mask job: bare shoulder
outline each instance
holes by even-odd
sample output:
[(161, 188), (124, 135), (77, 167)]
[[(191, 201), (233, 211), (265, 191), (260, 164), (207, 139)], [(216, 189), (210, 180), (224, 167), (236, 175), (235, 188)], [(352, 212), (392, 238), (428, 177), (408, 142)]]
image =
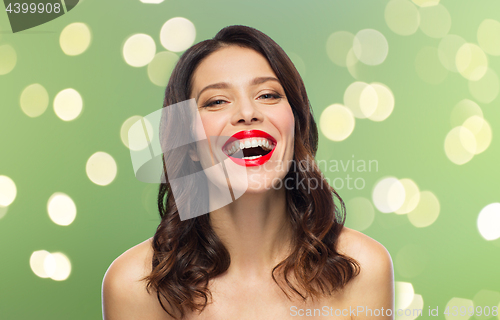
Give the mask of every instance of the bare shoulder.
[(102, 294), (103, 320), (132, 320), (139, 319), (164, 320), (169, 319), (159, 303), (155, 292), (148, 293), (146, 289), (146, 282), (141, 280), (151, 272), (151, 264), (153, 252), (151, 244), (151, 238), (131, 248), (115, 259), (108, 269), (103, 279)]
[(366, 269), (372, 269), (370, 270), (392, 268), (392, 260), (390, 254), (384, 246), (370, 237), (358, 231), (345, 227), (344, 226), (338, 240), (337, 250), (342, 253), (356, 260)]
[[(392, 259), (386, 248), (381, 244), (367, 235), (349, 228), (344, 227), (337, 244), (337, 251), (347, 256), (356, 260), (360, 266), (360, 273), (348, 283), (344, 290), (346, 299), (352, 307), (364, 306), (372, 309), (385, 310), (394, 308), (394, 279)], [(373, 319), (365, 315), (358, 316), (353, 319)], [(393, 319), (393, 316), (387, 316), (374, 318), (381, 319)]]

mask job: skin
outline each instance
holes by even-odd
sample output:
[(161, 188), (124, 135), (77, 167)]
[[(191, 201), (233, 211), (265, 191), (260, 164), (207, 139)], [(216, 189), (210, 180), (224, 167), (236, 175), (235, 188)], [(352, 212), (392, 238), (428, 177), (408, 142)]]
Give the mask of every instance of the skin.
[[(361, 273), (349, 282), (343, 290), (317, 300), (304, 303), (297, 299), (290, 301), (273, 281), (270, 273), (273, 267), (286, 256), (290, 249), (291, 229), (286, 217), (285, 189), (272, 188), (272, 179), (285, 177), (288, 167), (280, 170), (254, 170), (246, 168), (249, 188), (245, 194), (229, 205), (210, 213), (212, 227), (230, 252), (231, 264), (227, 272), (210, 282), (209, 287), (214, 299), (201, 314), (195, 313), (188, 314), (188, 319), (296, 319), (291, 310), (306, 312), (312, 308), (354, 309), (358, 306), (373, 309), (394, 309), (394, 291), (392, 261), (386, 249), (379, 243), (363, 234), (345, 227), (339, 238), (337, 250), (342, 253), (357, 260), (361, 266)], [(191, 96), (197, 99), (200, 114), (207, 136), (230, 136), (241, 130), (258, 129), (271, 134), (277, 141), (276, 149), (269, 163), (270, 167), (281, 161), (285, 163), (293, 157), (294, 125), (293, 114), (280, 83), (272, 80), (252, 85), (252, 80), (263, 77), (276, 77), (265, 58), (251, 49), (230, 46), (218, 50), (200, 63), (193, 76), (193, 86)], [(151, 238), (128, 250), (114, 261), (106, 273), (103, 283), (103, 315), (105, 320), (160, 319), (170, 319), (158, 302), (155, 293), (148, 294), (145, 289), (145, 283), (137, 281), (151, 272), (150, 262), (152, 258)], [(306, 318), (311, 319), (393, 319), (393, 316), (367, 316), (363, 313), (357, 314), (344, 314), (337, 317), (332, 314)], [(203, 90), (206, 86), (223, 82), (228, 84), (224, 87)], [(279, 94), (281, 98), (270, 97), (270, 94)], [(209, 107), (205, 106), (212, 101), (219, 101)], [(193, 154), (193, 160), (204, 161)]]

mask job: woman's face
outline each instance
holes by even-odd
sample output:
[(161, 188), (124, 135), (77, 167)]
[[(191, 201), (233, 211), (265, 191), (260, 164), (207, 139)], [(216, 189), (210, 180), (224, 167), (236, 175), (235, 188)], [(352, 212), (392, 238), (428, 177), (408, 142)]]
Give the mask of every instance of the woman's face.
[[(283, 88), (268, 62), (261, 54), (251, 49), (237, 46), (228, 46), (220, 49), (206, 57), (199, 65), (193, 74), (192, 83), (191, 98), (195, 98), (202, 124), (209, 141), (209, 150), (201, 144), (198, 147), (198, 159), (204, 169), (214, 165), (213, 157), (236, 169), (232, 172), (246, 173), (245, 186), (246, 192), (260, 192), (272, 189), (278, 189), (283, 186), (282, 180), (288, 171), (293, 158), (294, 136), (294, 117)], [(231, 178), (231, 170), (227, 171), (234, 188), (233, 178), (241, 179), (241, 174)]]

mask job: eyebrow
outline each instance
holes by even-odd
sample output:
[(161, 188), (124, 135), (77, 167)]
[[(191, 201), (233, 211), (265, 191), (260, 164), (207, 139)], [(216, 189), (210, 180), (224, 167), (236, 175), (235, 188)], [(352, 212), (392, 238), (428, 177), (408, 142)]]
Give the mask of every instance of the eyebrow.
[[(218, 82), (220, 83), (211, 84), (203, 88), (198, 94), (196, 100), (198, 101), (202, 93), (207, 90), (212, 89), (226, 89), (231, 87), (230, 83), (224, 82)], [(280, 84), (281, 85), (280, 81), (277, 78), (273, 77), (255, 77), (250, 83), (251, 86), (259, 85), (268, 81), (274, 81)]]

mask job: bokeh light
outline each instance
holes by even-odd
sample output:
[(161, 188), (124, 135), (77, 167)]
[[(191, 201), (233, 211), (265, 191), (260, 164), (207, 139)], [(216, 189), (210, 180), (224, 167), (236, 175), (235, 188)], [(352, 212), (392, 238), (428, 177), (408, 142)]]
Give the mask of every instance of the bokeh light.
[(453, 127), (460, 126), (469, 118), (475, 115), (482, 118), (483, 114), (482, 110), (477, 103), (471, 100), (467, 99), (463, 99), (456, 104), (453, 109), (450, 116), (450, 122)]
[(9, 207), (0, 205), (0, 219), (2, 219), (7, 213)]
[(98, 185), (104, 186), (109, 184), (115, 179), (117, 172), (117, 166), (115, 161), (113, 157), (107, 153), (103, 152), (96, 152), (89, 158), (86, 164), (86, 172), (89, 179), (94, 183)]
[(477, 145), (476, 139), (474, 135), (469, 129), (462, 126), (459, 126), (452, 129), (447, 135), (445, 139), (444, 146), (445, 153), (449, 160), (458, 165), (462, 165), (470, 161), (474, 155), (476, 151)]
[(71, 273), (71, 263), (67, 256), (62, 253), (58, 252), (56, 252), (51, 254), (52, 258), (54, 262), (54, 266), (51, 271), (53, 271), (49, 274), (48, 272), (50, 278), (57, 281), (62, 281), (67, 279)]
[(340, 104), (333, 104), (324, 109), (320, 117), (320, 128), (322, 133), (329, 139), (333, 141), (341, 141), (346, 139), (353, 132), (355, 124), (355, 120), (354, 116), (350, 110), (346, 107)]
[(457, 69), (462, 76), (469, 80), (476, 81), (482, 78), (485, 74), (488, 69), (488, 61), (486, 55), (480, 47), (474, 44), (470, 43), (466, 43), (461, 46), (457, 52), (455, 61)]
[[(156, 139), (153, 128), (151, 124), (147, 119), (137, 115), (135, 115), (125, 120), (121, 127), (120, 132), (120, 137), (124, 145), (128, 148), (132, 150), (137, 151), (142, 150), (148, 146), (150, 142)], [(144, 133), (143, 124), (139, 126), (133, 126), (136, 122), (142, 120), (143, 120), (150, 140), (147, 140)], [(132, 137), (132, 139), (129, 138)]]
[(490, 103), (497, 98), (500, 88), (499, 78), (496, 73), (492, 69), (488, 68), (484, 76), (480, 79), (476, 81), (469, 81), (469, 90), (473, 97), (477, 100), (484, 103)]
[[(444, 309), (448, 308), (449, 313), (445, 314), (443, 313), (446, 320), (468, 320), (470, 317), (468, 310), (473, 310), (474, 306), (472, 300), (468, 299), (453, 297), (453, 298), (449, 300)], [(451, 311), (457, 310), (461, 310), (462, 307), (462, 310), (467, 310), (463, 316), (461, 312), (453, 312)]]
[(355, 117), (361, 119), (366, 118), (370, 115), (376, 110), (378, 102), (378, 98), (376, 90), (370, 85), (364, 82), (357, 81), (353, 83), (347, 87), (344, 93), (344, 105), (349, 108)]
[(409, 220), (414, 226), (418, 228), (427, 227), (433, 224), (437, 219), (439, 215), (440, 211), (440, 204), (438, 198), (430, 191), (421, 191), (420, 194), (420, 199), (416, 208), (407, 214)]
[(367, 65), (375, 66), (380, 64), (384, 62), (388, 54), (389, 47), (387, 40), (384, 35), (380, 32), (376, 30), (372, 29), (363, 29), (358, 32), (355, 36), (353, 42), (353, 50), (354, 54), (358, 60)]
[(406, 36), (414, 34), (417, 31), (420, 24), (420, 14), (418, 9), (411, 1), (407, 0), (392, 0), (387, 3), (385, 8), (384, 17), (387, 24), (390, 29), (395, 33), (399, 35)]
[(54, 109), (55, 113), (58, 117), (64, 121), (71, 121), (77, 118), (81, 113), (83, 106), (83, 101), (81, 95), (75, 89), (70, 88), (62, 90), (58, 93), (54, 99)]
[(48, 278), (49, 276), (46, 271), (45, 268), (45, 260), (52, 255), (48, 251), (44, 250), (39, 250), (33, 252), (30, 257), (30, 261), (29, 261), (31, 269), (36, 276), (43, 278)]
[(131, 66), (136, 67), (141, 67), (146, 65), (152, 61), (155, 56), (156, 50), (156, 45), (152, 37), (146, 34), (134, 34), (128, 38), (125, 42), (123, 46), (123, 55), (125, 62)]
[[(473, 298), (473, 303), (476, 308), (479, 306), (483, 309), (480, 316), (478, 312), (473, 316), (479, 320), (484, 320), (494, 318), (495, 313), (492, 309), (500, 304), (500, 293), (496, 291), (486, 290), (481, 290), (475, 294)], [(496, 314), (498, 315), (498, 308)]]
[(438, 46), (438, 53), (439, 59), (443, 66), (448, 70), (457, 73), (458, 71), (456, 65), (456, 57), (458, 50), (467, 42), (463, 38), (457, 35), (453, 35), (449, 34), (442, 38)]
[(445, 79), (448, 73), (448, 71), (442, 64), (439, 58), (438, 49), (431, 47), (425, 46), (419, 50), (416, 56), (415, 62), (415, 66), (417, 74), (422, 80), (428, 83), (436, 85), (442, 83)]
[(494, 240), (500, 238), (500, 203), (491, 203), (483, 208), (480, 212), (478, 216), (477, 223), (477, 227), (481, 236), (485, 239), (489, 241)]
[(156, 85), (164, 88), (167, 84), (171, 74), (179, 58), (175, 53), (170, 52), (166, 51), (163, 51), (156, 54), (152, 60), (148, 65), (147, 69), (149, 78), (152, 83)]
[(440, 0), (412, 0), (414, 3), (421, 7), (435, 6), (435, 5), (439, 4)]
[(389, 117), (394, 109), (395, 103), (394, 95), (390, 89), (386, 85), (379, 83), (372, 83), (371, 86), (375, 91), (377, 96), (377, 102), (375, 110), (367, 117), (371, 120), (379, 122), (383, 121)]
[(399, 209), (403, 204), (405, 200), (405, 189), (403, 185), (397, 178), (393, 177), (387, 177), (380, 180), (376, 183), (372, 193), (372, 199), (375, 206), (380, 212), (387, 213), (393, 212)]
[(20, 105), (22, 110), (27, 116), (32, 117), (37, 117), (45, 112), (49, 104), (49, 96), (47, 90), (40, 84), (36, 83), (26, 87), (22, 92), (20, 98)]
[(477, 39), (480, 47), (488, 54), (496, 56), (500, 55), (500, 22), (496, 20), (490, 19), (484, 19), (478, 28), (477, 35)]
[(183, 51), (190, 47), (194, 43), (196, 35), (195, 25), (189, 20), (185, 18), (181, 17), (176, 17), (167, 21), (162, 27), (160, 33), (160, 39), (161, 43), (166, 49), (170, 51), (177, 52)]
[(63, 29), (60, 35), (59, 41), (61, 49), (66, 55), (73, 56), (81, 54), (87, 50), (90, 45), (91, 41), (91, 33), (89, 27), (85, 24), (80, 22), (76, 22), (70, 24)]
[(411, 303), (413, 301), (414, 297), (415, 294), (413, 285), (411, 283), (407, 282), (396, 281), (395, 284), (395, 309), (404, 309), (408, 307)]
[(2, 44), (4, 45), (0, 45), (0, 75), (4, 75), (9, 73), (13, 70), (16, 65), (17, 61), (17, 55), (15, 50), (11, 45), (7, 44)]
[(435, 38), (441, 38), (448, 34), (451, 27), (451, 17), (447, 9), (441, 4), (436, 5), (432, 6), (421, 7), (419, 11), (420, 13), (420, 24), (419, 26), (423, 33), (430, 37)]
[(346, 204), (347, 220), (349, 227), (354, 229), (360, 231), (366, 230), (373, 222), (375, 217), (375, 212), (370, 200), (363, 197), (356, 197), (349, 200)]
[(15, 199), (17, 195), (17, 188), (13, 180), (9, 177), (4, 175), (0, 175), (0, 206), (7, 207), (12, 204), (12, 203)]
[(463, 136), (461, 137), (463, 145), (466, 149), (469, 146), (471, 148), (466, 150), (475, 154), (478, 154), (483, 152), (490, 146), (492, 138), (492, 133), (491, 128), (488, 122), (484, 118), (477, 116), (472, 116), (466, 120), (462, 126), (464, 128), (468, 129), (474, 136), (475, 143), (475, 147), (473, 147), (473, 143), (464, 143)]
[(77, 211), (76, 206), (73, 200), (66, 194), (59, 192), (52, 194), (48, 201), (47, 208), (48, 214), (51, 220), (56, 224), (64, 226), (70, 225), (74, 220), (76, 216)]
[(328, 56), (331, 61), (337, 65), (342, 67), (346, 67), (346, 63), (347, 55), (352, 48), (354, 39), (354, 34), (346, 31), (339, 31), (331, 34), (328, 38), (326, 44), (326, 51)]
[(414, 294), (414, 297), (412, 301), (404, 310), (398, 311), (396, 312), (395, 316), (395, 320), (414, 320), (420, 316), (424, 315), (425, 310), (424, 309), (424, 304), (423, 297), (419, 294)]
[(405, 198), (404, 202), (399, 209), (395, 210), (395, 214), (405, 214), (415, 209), (418, 204), (420, 200), (420, 191), (416, 183), (411, 179), (400, 179), (399, 181), (403, 186), (405, 190)]

